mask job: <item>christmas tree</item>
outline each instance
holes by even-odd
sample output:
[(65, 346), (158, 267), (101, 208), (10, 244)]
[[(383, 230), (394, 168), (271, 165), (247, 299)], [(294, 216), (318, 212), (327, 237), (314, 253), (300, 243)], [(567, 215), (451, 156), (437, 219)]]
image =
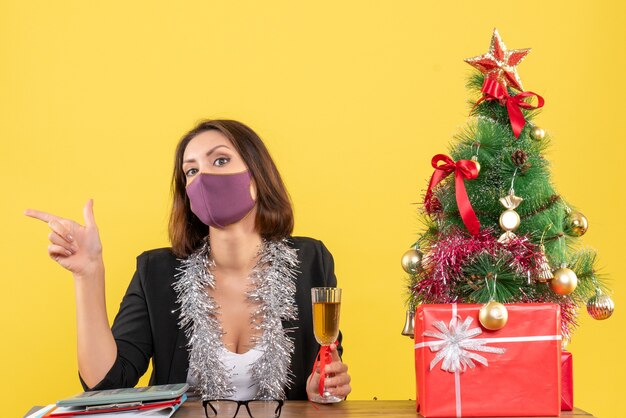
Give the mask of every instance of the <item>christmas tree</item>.
[(551, 138), (532, 121), (545, 100), (537, 94), (524, 90), (516, 67), (531, 50), (508, 50), (495, 29), (490, 48), (486, 54), (464, 60), (480, 71), (470, 77), (468, 88), (475, 96), (471, 102), (471, 118), (466, 128), (457, 135), (450, 148), (450, 156), (439, 154), (431, 159), (434, 170), (420, 212), (426, 227), (413, 246), (402, 258), (402, 266), (409, 274), (409, 310), (422, 303), (484, 303), (485, 319), (480, 321), (487, 329), (497, 329), (506, 323), (506, 309), (501, 303), (524, 302), (552, 302), (561, 306), (563, 340), (567, 341), (576, 325), (577, 306), (586, 303), (591, 316), (597, 319), (609, 318), (614, 309), (602, 278), (596, 271), (596, 251), (578, 245), (578, 238), (586, 232), (588, 224), (585, 216), (556, 191), (550, 180), (550, 167), (543, 154)]

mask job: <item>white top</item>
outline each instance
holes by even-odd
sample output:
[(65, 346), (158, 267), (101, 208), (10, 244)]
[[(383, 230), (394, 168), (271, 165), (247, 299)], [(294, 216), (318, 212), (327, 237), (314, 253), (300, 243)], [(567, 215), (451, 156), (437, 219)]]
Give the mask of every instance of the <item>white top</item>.
[[(249, 400), (254, 399), (257, 395), (259, 387), (252, 381), (252, 377), (250, 367), (264, 352), (257, 346), (242, 354), (234, 353), (228, 350), (224, 346), (220, 351), (220, 359), (226, 368), (230, 375), (231, 383), (235, 390), (232, 396), (227, 399), (240, 400)], [(197, 379), (188, 372), (187, 381), (191, 388), (197, 385)]]

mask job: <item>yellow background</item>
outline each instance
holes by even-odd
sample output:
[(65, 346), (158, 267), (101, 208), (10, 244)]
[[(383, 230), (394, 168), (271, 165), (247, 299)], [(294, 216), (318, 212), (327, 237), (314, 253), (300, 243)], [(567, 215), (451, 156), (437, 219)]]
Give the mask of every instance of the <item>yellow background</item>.
[(579, 329), (570, 347), (575, 357), (575, 404), (604, 418), (623, 415), (625, 297), (623, 244), (626, 233), (624, 187), (625, 7), (623, 2), (420, 2), (416, 1), (220, 2), (90, 2), (80, 1), (34, 2), (0, 1), (0, 169), (2, 192), (0, 211), (0, 252), (2, 288), (0, 349), (2, 416), (20, 416), (34, 404), (46, 404), (79, 391), (75, 355), (74, 291), (71, 276), (47, 258), (47, 225), (22, 216), (24, 208), (32, 207), (81, 220), (83, 204), (92, 197), (102, 236), (107, 273), (107, 303), (111, 321), (134, 269), (134, 257), (145, 249), (167, 245), (166, 225), (174, 144), (199, 118), (234, 118), (249, 124), (264, 138), (285, 179), (296, 209), (296, 234), (321, 238), (334, 255), (339, 283), (346, 291), (342, 322), (347, 361), (353, 378), (353, 399), (415, 399), (412, 341), (399, 335), (404, 319), (404, 275), (398, 260), (420, 229), (415, 206), (431, 173), (430, 156), (446, 150), (449, 139), (468, 121), (466, 78), (472, 70), (462, 59), (487, 52), (493, 26), (498, 28), (508, 48), (535, 48), (519, 68), (525, 88), (542, 94), (548, 103), (538, 121), (554, 138), (548, 157), (553, 162), (553, 179), (560, 193), (587, 215), (591, 226), (583, 242), (598, 249), (601, 263), (611, 276), (617, 310), (612, 319), (597, 323), (582, 310)]

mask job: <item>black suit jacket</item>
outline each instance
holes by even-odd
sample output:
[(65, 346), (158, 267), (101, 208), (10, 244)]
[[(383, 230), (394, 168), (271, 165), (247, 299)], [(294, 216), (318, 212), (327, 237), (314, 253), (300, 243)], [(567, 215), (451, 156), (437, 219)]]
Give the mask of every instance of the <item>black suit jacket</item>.
[[(187, 345), (188, 341), (183, 330), (178, 327), (179, 304), (176, 303), (177, 295), (172, 286), (180, 263), (168, 247), (142, 253), (137, 259), (137, 268), (122, 302), (112, 328), (118, 351), (115, 363), (101, 382), (91, 389), (80, 379), (85, 390), (95, 390), (128, 387), (134, 387), (147, 369), (151, 358), (153, 363), (150, 385), (185, 382), (189, 367)], [(303, 237), (289, 238), (289, 245), (296, 249), (300, 263), (296, 283), (295, 299), (298, 310), (298, 319), (294, 321), (283, 321), (283, 327), (294, 329), (289, 335), (294, 339), (295, 349), (291, 359), (291, 370), (293, 374), (293, 384), (286, 391), (287, 399), (307, 399), (306, 380), (310, 374), (319, 348), (313, 334), (312, 325), (311, 287), (336, 287), (333, 257), (321, 241)], [(339, 346), (340, 355), (343, 349)]]

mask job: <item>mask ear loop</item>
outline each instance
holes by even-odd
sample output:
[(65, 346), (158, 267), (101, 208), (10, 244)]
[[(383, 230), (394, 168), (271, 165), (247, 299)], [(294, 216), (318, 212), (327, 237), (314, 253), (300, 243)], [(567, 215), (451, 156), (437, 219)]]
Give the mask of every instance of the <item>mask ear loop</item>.
[(256, 198), (256, 188), (251, 178), (250, 184), (249, 193), (252, 200), (256, 203), (257, 199)]

